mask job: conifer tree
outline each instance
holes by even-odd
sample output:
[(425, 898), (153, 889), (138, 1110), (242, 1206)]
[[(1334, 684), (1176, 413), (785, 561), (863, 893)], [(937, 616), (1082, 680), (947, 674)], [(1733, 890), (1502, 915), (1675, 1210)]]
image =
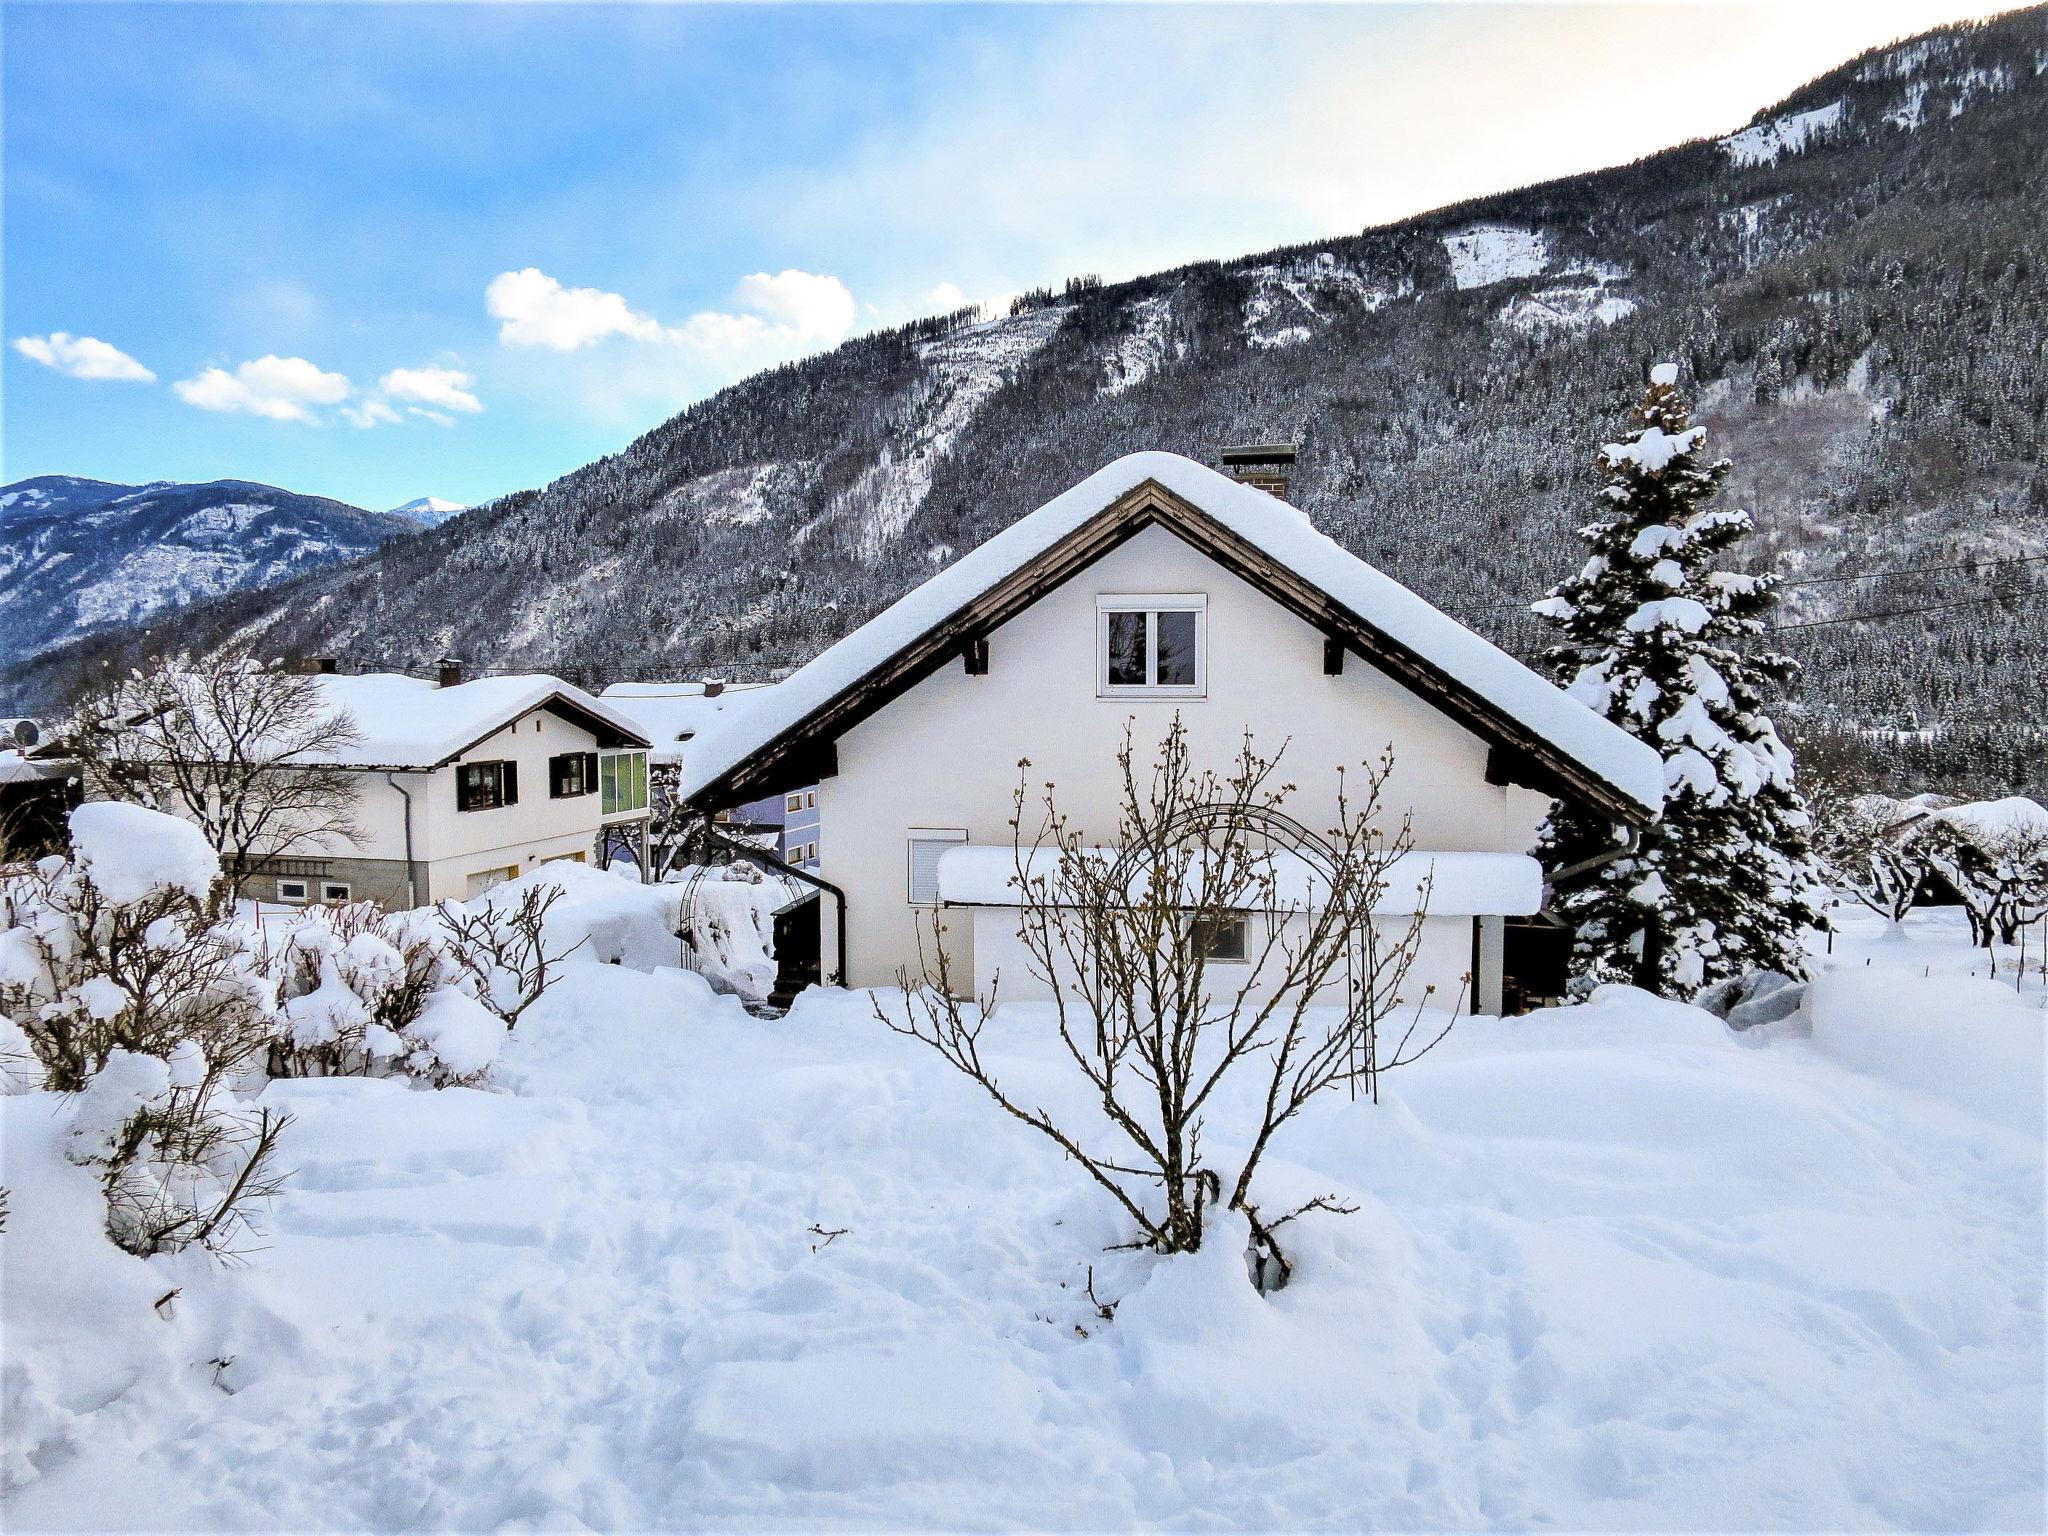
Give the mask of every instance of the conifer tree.
[[(1580, 530), (1592, 553), (1583, 568), (1534, 607), (1563, 631), (1547, 659), (1575, 697), (1657, 750), (1665, 764), (1663, 818), (1643, 832), (1639, 848), (1560, 890), (1558, 906), (1575, 927), (1574, 972), (1578, 985), (1625, 980), (1663, 994), (1685, 996), (1713, 982), (1762, 968), (1803, 976), (1802, 931), (1820, 924), (1826, 894), (1810, 846), (1810, 819), (1794, 783), (1793, 757), (1763, 709), (1767, 691), (1787, 684), (1797, 669), (1791, 659), (1744, 648), (1773, 604), (1775, 579), (1715, 569), (1715, 561), (1753, 529), (1747, 512), (1709, 506), (1730, 470), (1729, 462), (1704, 460), (1704, 428), (1692, 424), (1674, 364), (1658, 364), (1624, 441), (1604, 445), (1596, 462), (1607, 474), (1599, 519)], [(1597, 815), (1560, 803), (1545, 826), (1537, 856), (1552, 870), (1613, 849), (1617, 832)]]

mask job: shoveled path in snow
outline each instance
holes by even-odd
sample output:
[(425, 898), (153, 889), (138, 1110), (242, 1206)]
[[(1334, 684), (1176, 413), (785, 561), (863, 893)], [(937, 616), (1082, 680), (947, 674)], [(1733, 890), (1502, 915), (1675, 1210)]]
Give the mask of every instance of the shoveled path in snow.
[[(428, 1094), (361, 1080), (274, 1085), (296, 1115), (292, 1181), (249, 1268), (202, 1295), (233, 1391), (139, 1380), (106, 1404), (75, 1403), (67, 1441), (11, 1503), (9, 1528), (1125, 1527), (2039, 1525), (2041, 1518), (2042, 1150), (2026, 1111), (1852, 1070), (1809, 1041), (1738, 1042), (1704, 1016), (1637, 997), (1507, 1024), (1472, 1021), (1370, 1107), (1332, 1099), (1299, 1128), (1269, 1198), (1339, 1191), (1360, 1213), (1300, 1224), (1298, 1284), (1265, 1302), (1225, 1244), (1187, 1261), (1101, 1252), (1124, 1234), (1076, 1171), (852, 998), (815, 995), (785, 1022), (763, 1024), (685, 976), (580, 966), (521, 1028), (501, 1074), (510, 1092)], [(1003, 1068), (1054, 1104), (1071, 1095), (1031, 1016), (1003, 1019)], [(1092, 1263), (1098, 1294), (1122, 1303), (1107, 1326), (1080, 1292)]]

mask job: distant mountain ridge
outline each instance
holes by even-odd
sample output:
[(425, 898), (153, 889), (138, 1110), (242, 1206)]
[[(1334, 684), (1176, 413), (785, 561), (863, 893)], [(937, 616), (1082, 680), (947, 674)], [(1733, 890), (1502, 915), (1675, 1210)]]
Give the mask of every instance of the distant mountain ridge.
[[(755, 675), (804, 661), (919, 581), (1114, 456), (1148, 447), (1210, 460), (1222, 443), (1281, 438), (1302, 444), (1292, 498), (1335, 538), (1509, 649), (1530, 656), (1544, 638), (1525, 605), (1583, 559), (1574, 535), (1600, 482), (1589, 466), (1660, 359), (1678, 360), (1715, 447), (1735, 458), (1730, 502), (1754, 508), (1761, 530), (1746, 556), (1790, 576), (1782, 644), (1806, 664), (1804, 693), (1782, 711), (1795, 725), (1867, 730), (1906, 785), (1975, 794), (2048, 786), (2048, 563), (2048, 379), (2040, 341), (2048, 330), (2048, 9), (2037, 7), (1863, 54), (1719, 138), (1334, 239), (1107, 284), (1085, 278), (1025, 296), (1011, 315), (987, 319), (970, 310), (879, 333), (740, 382), (550, 486), (501, 498), (360, 563), (203, 604), (161, 627), (163, 642), (211, 645), (232, 634), (270, 649), (332, 652), (359, 666), (421, 666), (446, 653), (488, 666), (553, 668), (595, 683), (638, 676)], [(50, 674), (31, 669), (18, 680), (31, 697)]]
[(146, 622), (171, 607), (278, 580), (372, 553), (393, 538), (419, 532), (417, 521), (250, 482), (224, 480), (198, 484), (155, 482), (134, 486), (70, 476), (40, 476), (0, 487), (0, 662), (16, 664), (91, 633)]

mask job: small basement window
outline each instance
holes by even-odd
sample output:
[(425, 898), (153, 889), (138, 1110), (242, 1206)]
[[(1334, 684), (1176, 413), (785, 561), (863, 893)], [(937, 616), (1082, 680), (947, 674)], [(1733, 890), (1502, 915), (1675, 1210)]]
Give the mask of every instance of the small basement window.
[(940, 857), (950, 848), (968, 842), (968, 833), (963, 829), (911, 829), (908, 839), (908, 900), (914, 906), (936, 906), (939, 900), (937, 868)]
[(1105, 596), (1098, 597), (1098, 695), (1106, 697), (1136, 696), (1199, 697), (1206, 691), (1206, 596), (1199, 594)]
[(321, 886), (321, 900), (325, 903), (345, 903), (351, 900), (352, 894), (350, 884), (343, 882), (323, 882)]
[(277, 900), (286, 903), (303, 903), (309, 900), (309, 881), (302, 879), (277, 879), (275, 887)]
[(1223, 915), (1193, 919), (1188, 926), (1189, 949), (1208, 962), (1241, 963), (1249, 960), (1249, 919), (1241, 915)]

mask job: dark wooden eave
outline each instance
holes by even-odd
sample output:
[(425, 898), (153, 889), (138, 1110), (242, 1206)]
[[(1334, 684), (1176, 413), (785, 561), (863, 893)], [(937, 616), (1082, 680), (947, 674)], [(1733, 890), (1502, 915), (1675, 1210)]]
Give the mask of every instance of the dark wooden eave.
[(454, 762), (534, 711), (547, 711), (590, 732), (600, 749), (650, 748), (652, 743), (636, 731), (623, 731), (610, 720), (592, 712), (564, 694), (555, 693), (506, 717), (460, 749), (440, 759), (433, 767), (441, 767)]
[(694, 808), (713, 811), (804, 786), (836, 771), (836, 739), (941, 668), (984, 647), (991, 632), (1150, 526), (1162, 526), (1257, 589), (1325, 636), (1325, 671), (1341, 670), (1342, 652), (1356, 654), (1469, 729), (1490, 746), (1487, 782), (1519, 785), (1578, 802), (1617, 821), (1641, 825), (1651, 818), (1636, 802), (1467, 685), (1339, 603), (1326, 592), (1159, 483), (1149, 479), (1119, 497), (1063, 539), (988, 588), (810, 713), (798, 720), (690, 797)]

